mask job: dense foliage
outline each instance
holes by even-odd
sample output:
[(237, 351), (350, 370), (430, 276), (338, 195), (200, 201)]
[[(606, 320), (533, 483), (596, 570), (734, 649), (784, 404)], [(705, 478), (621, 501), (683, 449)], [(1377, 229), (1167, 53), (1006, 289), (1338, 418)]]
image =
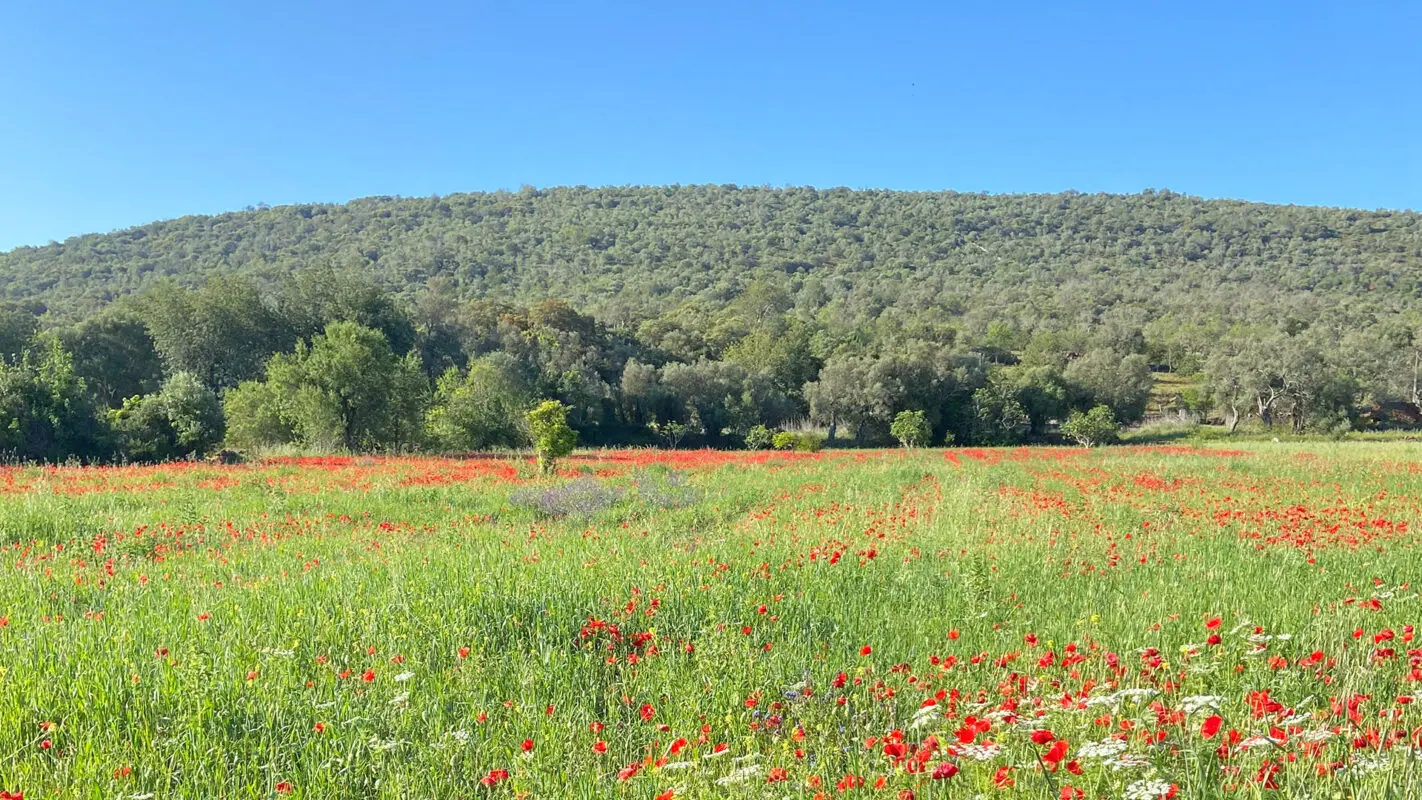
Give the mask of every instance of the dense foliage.
[[(8, 302), (0, 303), (1, 415), (5, 451), (27, 458), (164, 458), (214, 449), (211, 418), (197, 437), (177, 435), (167, 401), (147, 403), (180, 373), (221, 399), (227, 443), (243, 448), (289, 443), (308, 448), (472, 450), (527, 445), (522, 414), (542, 400), (559, 401), (582, 442), (740, 447), (751, 432), (818, 427), (832, 444), (888, 443), (898, 413), (921, 410), (932, 442), (1007, 444), (1054, 439), (1071, 413), (1103, 406), (1122, 425), (1166, 414), (1330, 434), (1417, 422), (1422, 353), (1422, 216), (1198, 200), (1177, 194), (1009, 196), (703, 186), (533, 190), (427, 199), (372, 198), (340, 206), (294, 206), (177, 220), (0, 255)], [(54, 420), (77, 414), (93, 421), (69, 442), (61, 444)]]

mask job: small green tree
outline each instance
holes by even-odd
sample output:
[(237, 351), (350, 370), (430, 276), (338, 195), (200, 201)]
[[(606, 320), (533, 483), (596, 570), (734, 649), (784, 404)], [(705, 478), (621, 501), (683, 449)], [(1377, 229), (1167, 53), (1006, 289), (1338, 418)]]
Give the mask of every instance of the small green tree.
[(1084, 447), (1094, 447), (1114, 440), (1119, 430), (1119, 426), (1111, 409), (1104, 405), (1098, 405), (1083, 413), (1078, 410), (1072, 411), (1068, 419), (1061, 427), (1063, 433)]
[(567, 423), (568, 407), (558, 401), (548, 400), (525, 414), (529, 429), (529, 436), (533, 442), (540, 470), (545, 475), (553, 473), (556, 469), (557, 460), (570, 454), (576, 445), (577, 433)]
[(890, 427), (890, 433), (906, 448), (915, 448), (927, 445), (931, 439), (932, 429), (923, 410), (910, 411), (905, 409), (897, 414)]
[(299, 342), (294, 353), (274, 356), (267, 365), (267, 382), (277, 389), (282, 415), (308, 447), (357, 451), (414, 445), (419, 439), (428, 385), (416, 354), (400, 357), (392, 351), (383, 333), (349, 322), (333, 322), (309, 344)]
[(72, 360), (56, 336), (46, 333), (36, 337), (17, 365), (0, 362), (0, 455), (30, 461), (58, 462), (70, 457), (89, 459), (103, 457), (108, 449), (108, 431), (94, 408), (83, 379), (75, 373)]
[(650, 430), (664, 441), (672, 449), (676, 449), (682, 439), (689, 433), (690, 429), (688, 425), (674, 420), (665, 422), (654, 420), (648, 426)]
[(273, 445), (288, 444), (299, 439), (295, 427), (283, 414), (283, 404), (280, 390), (271, 383), (255, 381), (245, 381), (226, 392), (223, 399), (224, 409), (227, 425), (227, 444), (231, 447), (243, 450), (250, 450)]
[(501, 352), (491, 354), (473, 362), (465, 375), (452, 368), (438, 380), (433, 407), (425, 419), (429, 437), (436, 446), (449, 451), (486, 450), (497, 447), (516, 447), (525, 443), (521, 424), (523, 412), (533, 401), (532, 387), (513, 357)]
[(791, 450), (795, 448), (798, 439), (794, 433), (782, 431), (774, 434), (772, 438), (772, 447), (777, 450)]
[(773, 442), (776, 432), (764, 425), (758, 425), (751, 428), (747, 433), (745, 437), (745, 445), (747, 449), (754, 450), (759, 450), (768, 449), (773, 446)]

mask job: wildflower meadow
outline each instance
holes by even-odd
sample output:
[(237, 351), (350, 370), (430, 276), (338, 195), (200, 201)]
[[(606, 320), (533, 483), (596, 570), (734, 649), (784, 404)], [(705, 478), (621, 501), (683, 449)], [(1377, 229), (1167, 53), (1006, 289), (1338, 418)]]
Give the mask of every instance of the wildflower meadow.
[(547, 478), (521, 457), (283, 459), (234, 466), (12, 467), (0, 471), (0, 798), (895, 798), (1407, 798), (1422, 795), (1422, 643), (1416, 643), (1422, 467), (1409, 443), (1252, 444), (1237, 448), (1129, 447), (777, 452), (583, 451)]

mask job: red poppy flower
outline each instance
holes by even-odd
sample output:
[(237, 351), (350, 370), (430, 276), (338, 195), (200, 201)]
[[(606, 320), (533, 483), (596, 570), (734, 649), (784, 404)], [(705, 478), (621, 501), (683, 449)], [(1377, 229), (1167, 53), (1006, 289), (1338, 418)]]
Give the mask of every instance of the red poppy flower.
[(510, 773), (505, 769), (496, 769), (491, 771), (485, 776), (480, 781), (482, 785), (492, 787), (508, 779)]
[(1204, 738), (1213, 738), (1220, 730), (1222, 723), (1222, 718), (1217, 715), (1212, 715), (1203, 722), (1201, 729), (1201, 733)]
[(1015, 786), (1015, 780), (1010, 776), (1011, 766), (1003, 765), (995, 771), (993, 779), (995, 787), (1001, 789), (1009, 788)]
[(957, 765), (950, 762), (943, 762), (938, 765), (931, 774), (932, 780), (943, 780), (952, 778), (959, 773), (960, 769)]

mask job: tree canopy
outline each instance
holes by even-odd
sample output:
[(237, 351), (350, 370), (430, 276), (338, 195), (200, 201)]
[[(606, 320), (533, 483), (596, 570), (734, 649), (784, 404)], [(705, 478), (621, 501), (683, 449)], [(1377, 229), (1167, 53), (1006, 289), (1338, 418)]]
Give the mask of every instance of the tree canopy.
[(1206, 201), (1165, 191), (1128, 195), (1007, 195), (693, 186), (528, 190), (424, 199), (370, 198), (343, 205), (291, 206), (177, 220), (0, 254), (0, 454), (32, 459), (173, 458), (221, 446), (465, 450), (527, 445), (527, 410), (555, 401), (580, 443), (721, 446), (827, 439), (830, 446), (888, 444), (911, 416), (914, 441), (1005, 445), (1058, 440), (1089, 420), (1128, 425), (1164, 415), (1321, 433), (1417, 425), (1422, 417), (1422, 221), (1417, 214)]

